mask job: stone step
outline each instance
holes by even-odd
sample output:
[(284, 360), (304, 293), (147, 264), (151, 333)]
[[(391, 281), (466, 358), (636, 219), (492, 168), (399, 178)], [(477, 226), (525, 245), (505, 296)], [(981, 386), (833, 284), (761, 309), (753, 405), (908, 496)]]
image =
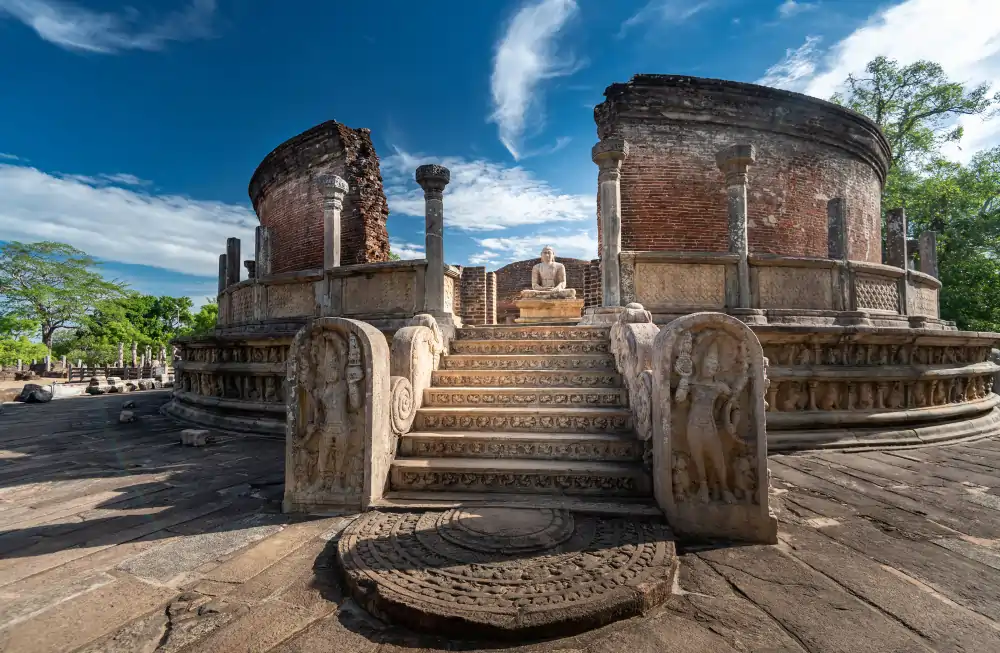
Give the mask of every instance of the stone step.
[(457, 338), (463, 340), (601, 340), (609, 340), (610, 327), (538, 325), (527, 326), (523, 325), (515, 326), (483, 326), (462, 328), (457, 330)]
[(648, 497), (652, 491), (651, 479), (641, 465), (636, 463), (518, 459), (442, 458), (397, 458), (392, 464), (390, 475), (390, 489), (397, 492), (412, 491), (488, 492), (530, 494), (585, 495), (608, 497)]
[(441, 365), (442, 369), (469, 370), (570, 370), (615, 371), (614, 357), (609, 354), (549, 355), (474, 355), (452, 354), (442, 358)]
[(622, 516), (649, 519), (663, 519), (663, 513), (651, 497), (622, 497), (606, 500), (598, 497), (481, 492), (453, 492), (391, 491), (371, 504), (371, 508), (391, 510), (445, 510), (453, 508), (500, 507), (525, 507), (539, 509), (563, 509), (582, 514)]
[(601, 388), (519, 387), (466, 387), (450, 388), (432, 387), (424, 390), (423, 405), (429, 407), (435, 406), (466, 407), (517, 406), (566, 407), (624, 407), (627, 403), (627, 392), (624, 388), (605, 387)]
[(631, 411), (623, 408), (573, 408), (491, 407), (487, 408), (425, 407), (418, 409), (413, 425), (413, 431), (434, 430), (510, 431), (518, 432), (581, 433), (631, 433), (633, 429)]
[(487, 340), (457, 339), (452, 341), (451, 348), (453, 354), (475, 354), (479, 355), (522, 354), (546, 355), (561, 354), (609, 354), (610, 341), (606, 340)]
[(404, 434), (400, 440), (399, 456), (405, 457), (525, 459), (637, 462), (642, 460), (644, 445), (632, 434), (600, 433), (524, 433), (476, 431), (430, 432), (417, 431)]
[(515, 388), (568, 387), (577, 388), (622, 388), (622, 380), (619, 374), (613, 371), (559, 370), (437, 370), (432, 373), (432, 387), (439, 388), (472, 387)]

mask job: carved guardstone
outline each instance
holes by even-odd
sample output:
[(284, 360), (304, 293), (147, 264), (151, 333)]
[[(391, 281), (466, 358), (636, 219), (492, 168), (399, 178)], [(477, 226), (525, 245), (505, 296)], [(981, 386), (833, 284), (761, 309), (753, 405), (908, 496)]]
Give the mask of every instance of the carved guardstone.
[(658, 333), (653, 345), (653, 471), (655, 496), (673, 529), (685, 535), (769, 543), (777, 543), (777, 521), (768, 508), (768, 480), (765, 421), (766, 363), (760, 343), (754, 333), (738, 319), (719, 313), (695, 313), (676, 319)]
[(348, 509), (365, 509), (383, 494), (396, 443), (390, 429), (389, 407), (390, 403), (389, 350), (384, 335), (370, 324), (344, 318), (321, 318), (309, 322), (296, 336), (290, 348), (287, 377), (286, 478), (283, 508), (285, 512), (307, 512)]

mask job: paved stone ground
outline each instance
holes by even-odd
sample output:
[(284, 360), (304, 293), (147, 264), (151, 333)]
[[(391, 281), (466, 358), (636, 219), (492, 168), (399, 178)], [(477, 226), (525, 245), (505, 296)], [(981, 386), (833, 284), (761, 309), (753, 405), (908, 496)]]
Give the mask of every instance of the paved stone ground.
[[(155, 413), (167, 393), (68, 399), (41, 405), (6, 405), (0, 420), (0, 651), (42, 653), (51, 651), (122, 652), (378, 652), (464, 650), (582, 652), (837, 652), (1000, 651), (1000, 441), (881, 453), (776, 456), (770, 461), (779, 507), (781, 544), (773, 547), (681, 548), (680, 593), (652, 613), (576, 637), (517, 647), (464, 643), (408, 633), (376, 622), (345, 597), (329, 572), (337, 535), (350, 518), (290, 519), (279, 514), (283, 452), (280, 442), (230, 438), (201, 449), (178, 446), (178, 427)], [(136, 400), (139, 419), (130, 425), (116, 423), (121, 402)]]

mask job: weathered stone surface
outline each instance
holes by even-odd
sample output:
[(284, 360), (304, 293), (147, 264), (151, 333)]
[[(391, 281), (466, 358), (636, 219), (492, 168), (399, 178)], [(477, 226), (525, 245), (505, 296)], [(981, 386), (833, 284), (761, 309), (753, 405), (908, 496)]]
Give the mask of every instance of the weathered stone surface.
[(123, 424), (130, 423), (135, 421), (136, 417), (133, 411), (127, 410), (122, 410), (119, 414), (118, 422)]
[(775, 543), (777, 536), (777, 521), (768, 509), (768, 479), (765, 422), (766, 364), (759, 341), (748, 326), (735, 318), (719, 313), (696, 313), (673, 321), (658, 334), (653, 345), (653, 473), (656, 498), (672, 526), (680, 533), (697, 536), (720, 537)]
[(534, 297), (518, 299), (514, 303), (519, 311), (519, 317), (514, 320), (517, 324), (547, 323), (575, 323), (581, 319), (581, 313), (584, 303), (583, 299)]
[(389, 348), (384, 336), (370, 324), (341, 318), (321, 318), (311, 322), (298, 333), (292, 345), (289, 360), (287, 386), (286, 472), (284, 510), (290, 512), (364, 507), (384, 492), (395, 444), (390, 425), (389, 401), (390, 397)]
[(199, 447), (207, 445), (213, 441), (213, 437), (210, 431), (203, 429), (185, 429), (180, 432), (180, 441), (182, 445)]
[(338, 559), (353, 596), (372, 613), (421, 630), (432, 630), (469, 638), (549, 636), (591, 628), (646, 611), (669, 597), (677, 567), (672, 534), (665, 524), (575, 515), (567, 511), (506, 508), (480, 508), (409, 514), (371, 512), (363, 515), (344, 531), (338, 546)]

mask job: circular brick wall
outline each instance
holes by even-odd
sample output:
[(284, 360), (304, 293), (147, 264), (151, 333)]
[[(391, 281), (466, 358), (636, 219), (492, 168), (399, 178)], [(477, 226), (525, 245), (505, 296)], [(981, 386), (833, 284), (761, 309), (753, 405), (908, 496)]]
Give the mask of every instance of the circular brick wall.
[(341, 263), (345, 265), (388, 261), (389, 248), (386, 222), (388, 208), (383, 190), (378, 157), (373, 147), (368, 129), (352, 129), (334, 121), (327, 121), (281, 144), (264, 158), (250, 181), (249, 195), (261, 224), (271, 230), (271, 273), (322, 268), (323, 262), (323, 195), (318, 178), (324, 175), (338, 175), (347, 181), (350, 188), (345, 198), (341, 218)]
[(748, 195), (748, 231), (750, 252), (797, 256), (827, 257), (827, 201), (837, 197), (846, 199), (850, 259), (881, 263), (880, 193), (890, 161), (889, 145), (875, 124), (861, 115), (825, 101), (767, 87), (729, 81), (670, 75), (637, 75), (627, 83), (610, 85), (605, 91), (606, 101), (594, 108), (599, 137), (624, 136), (631, 150), (621, 170), (622, 250), (726, 252), (728, 248), (725, 180), (715, 161), (716, 152), (736, 143), (751, 143), (757, 148), (757, 163), (750, 168)]

